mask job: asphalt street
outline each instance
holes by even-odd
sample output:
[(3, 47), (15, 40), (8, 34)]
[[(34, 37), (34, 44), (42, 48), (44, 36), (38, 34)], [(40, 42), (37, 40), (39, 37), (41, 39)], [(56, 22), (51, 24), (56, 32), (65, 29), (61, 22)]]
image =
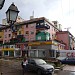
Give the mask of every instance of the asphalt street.
[[(34, 73), (30, 72), (27, 72), (23, 74), (23, 71), (21, 65), (21, 61), (19, 60), (8, 60), (0, 59), (0, 75), (37, 75), (37, 74), (33, 72)], [(65, 65), (63, 68), (63, 70), (59, 70), (58, 68), (57, 72), (54, 73), (54, 75), (75, 75), (75, 65)]]
[[(23, 74), (23, 69), (22, 71), (21, 62), (23, 61), (17, 60), (8, 60), (0, 59), (0, 75), (38, 75), (36, 73), (32, 72), (27, 72)], [(53, 74), (56, 75), (58, 74)]]

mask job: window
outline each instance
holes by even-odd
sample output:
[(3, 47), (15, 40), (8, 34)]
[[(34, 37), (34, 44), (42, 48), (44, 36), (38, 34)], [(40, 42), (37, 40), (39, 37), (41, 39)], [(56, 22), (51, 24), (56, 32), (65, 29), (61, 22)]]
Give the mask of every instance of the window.
[(21, 31), (19, 31), (19, 34), (21, 34)]
[(26, 34), (29, 34), (29, 31), (26, 31)]
[(26, 28), (28, 28), (28, 24), (27, 23)]
[(4, 51), (4, 55), (8, 55), (8, 51)]
[(38, 53), (38, 57), (45, 57), (45, 51), (43, 50), (39, 50)]
[(40, 25), (44, 25), (44, 23), (40, 23)]
[(34, 34), (34, 32), (31, 32), (31, 34)]
[(41, 36), (40, 37), (39, 35), (38, 40), (41, 40)]
[(30, 56), (33, 57), (37, 57), (36, 54), (37, 56), (36, 51), (36, 50), (31, 51), (33, 50), (30, 51)]
[(9, 34), (9, 37), (11, 37), (11, 34)]
[(13, 48), (13, 46), (10, 47)]

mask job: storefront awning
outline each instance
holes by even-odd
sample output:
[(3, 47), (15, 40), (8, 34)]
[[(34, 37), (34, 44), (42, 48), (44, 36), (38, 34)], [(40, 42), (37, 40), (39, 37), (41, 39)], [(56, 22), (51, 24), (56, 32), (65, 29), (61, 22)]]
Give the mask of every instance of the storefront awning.
[(3, 48), (2, 51), (10, 51), (14, 50), (14, 48)]

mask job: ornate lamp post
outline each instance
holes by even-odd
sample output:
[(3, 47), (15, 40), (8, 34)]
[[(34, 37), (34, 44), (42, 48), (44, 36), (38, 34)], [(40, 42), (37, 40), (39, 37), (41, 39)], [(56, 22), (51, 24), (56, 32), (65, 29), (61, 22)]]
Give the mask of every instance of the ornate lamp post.
[(4, 4), (5, 0), (0, 0), (0, 8), (1, 10)]
[(14, 23), (15, 23), (19, 12), (18, 9), (14, 4), (15, 3), (12, 3), (6, 12), (7, 21), (9, 24), (11, 28), (12, 32), (15, 32), (15, 28)]

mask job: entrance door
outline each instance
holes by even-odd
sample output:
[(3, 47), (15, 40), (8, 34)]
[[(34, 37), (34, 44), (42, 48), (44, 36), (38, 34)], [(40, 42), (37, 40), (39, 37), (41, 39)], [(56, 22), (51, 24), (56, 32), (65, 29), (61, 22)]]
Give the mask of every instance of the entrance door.
[(23, 57), (27, 56), (28, 58), (28, 50), (24, 50), (23, 52), (22, 50), (22, 55)]

